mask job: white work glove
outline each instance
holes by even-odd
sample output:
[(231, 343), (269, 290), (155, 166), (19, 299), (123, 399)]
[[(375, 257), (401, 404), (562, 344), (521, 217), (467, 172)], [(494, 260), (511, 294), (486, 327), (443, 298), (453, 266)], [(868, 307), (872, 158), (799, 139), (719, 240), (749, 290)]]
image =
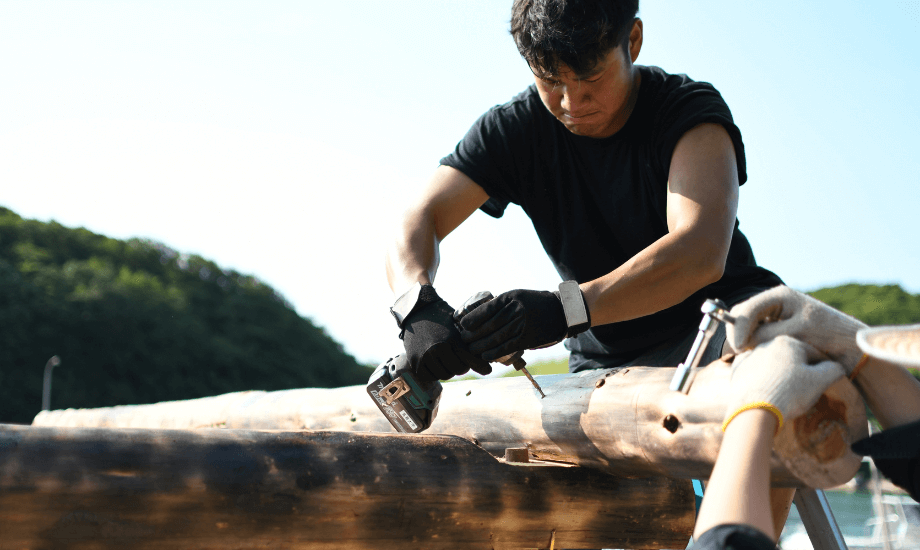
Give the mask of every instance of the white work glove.
[(722, 427), (723, 431), (738, 414), (751, 409), (762, 408), (774, 413), (778, 419), (777, 433), (786, 420), (795, 418), (805, 413), (832, 384), (845, 375), (844, 369), (838, 363), (831, 361), (814, 347), (788, 336), (782, 335), (738, 356), (733, 360), (730, 387), (730, 399)]
[(779, 286), (756, 295), (732, 308), (731, 315), (736, 318), (736, 322), (727, 324), (726, 333), (727, 340), (734, 351), (739, 353), (784, 334), (808, 343), (842, 365), (849, 375), (863, 355), (855, 340), (856, 332), (867, 325), (807, 295), (784, 286)]

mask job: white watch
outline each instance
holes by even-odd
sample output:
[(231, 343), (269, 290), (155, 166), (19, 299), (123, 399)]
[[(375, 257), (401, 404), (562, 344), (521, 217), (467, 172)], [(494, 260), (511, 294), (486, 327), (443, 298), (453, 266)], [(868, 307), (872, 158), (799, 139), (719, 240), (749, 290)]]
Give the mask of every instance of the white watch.
[(573, 280), (560, 282), (558, 294), (559, 298), (562, 303), (568, 329), (565, 337), (572, 337), (590, 328), (590, 318), (585, 303), (583, 295), (577, 282)]

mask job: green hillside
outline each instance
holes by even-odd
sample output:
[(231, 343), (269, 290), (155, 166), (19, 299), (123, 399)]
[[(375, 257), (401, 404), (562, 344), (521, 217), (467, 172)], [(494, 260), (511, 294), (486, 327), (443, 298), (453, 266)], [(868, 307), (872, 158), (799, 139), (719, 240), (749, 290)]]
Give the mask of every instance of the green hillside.
[(27, 220), (0, 206), (0, 422), (30, 422), (41, 406), (43, 367), (50, 357), (57, 354), (62, 362), (53, 375), (53, 408), (105, 406), (190, 398), (251, 389), (273, 390), (302, 387), (333, 387), (366, 382), (370, 373), (311, 321), (299, 316), (277, 292), (254, 277), (223, 269), (205, 258), (183, 255), (159, 243), (136, 239), (122, 241), (57, 224)]
[(820, 289), (808, 293), (833, 307), (851, 315), (872, 326), (914, 324), (920, 323), (920, 295), (909, 294), (898, 285), (870, 285), (853, 283), (840, 286)]

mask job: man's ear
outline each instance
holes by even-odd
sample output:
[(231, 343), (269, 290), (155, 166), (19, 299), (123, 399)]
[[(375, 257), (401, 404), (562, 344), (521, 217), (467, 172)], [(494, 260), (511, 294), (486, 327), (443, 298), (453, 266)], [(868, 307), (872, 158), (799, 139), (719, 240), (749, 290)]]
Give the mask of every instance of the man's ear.
[(628, 44), (629, 48), (629, 52), (632, 62), (635, 63), (639, 55), (643, 41), (643, 23), (640, 18), (636, 18), (633, 25), (629, 36), (629, 40)]

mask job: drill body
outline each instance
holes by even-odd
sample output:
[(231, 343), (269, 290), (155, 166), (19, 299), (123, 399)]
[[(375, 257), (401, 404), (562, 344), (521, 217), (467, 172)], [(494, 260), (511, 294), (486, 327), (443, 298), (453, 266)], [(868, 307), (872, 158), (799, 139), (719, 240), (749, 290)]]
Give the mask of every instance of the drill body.
[(405, 355), (400, 354), (386, 361), (377, 367), (370, 378), (366, 388), (367, 392), (387, 419), (396, 430), (402, 433), (420, 433), (429, 427), (437, 415), (442, 386), (440, 381), (420, 382), (413, 372)]
[[(366, 388), (367, 392), (387, 419), (396, 430), (403, 433), (419, 433), (430, 427), (437, 414), (442, 387), (440, 381), (421, 382), (413, 371), (405, 355), (400, 354), (386, 361), (377, 367), (371, 376)], [(493, 299), (493, 295), (486, 290), (472, 296), (453, 314), (454, 322), (458, 324), (465, 315), (480, 305)], [(526, 363), (522, 358), (523, 352), (519, 351), (496, 360), (523, 372), (541, 396), (545, 397), (541, 388), (526, 369)]]

